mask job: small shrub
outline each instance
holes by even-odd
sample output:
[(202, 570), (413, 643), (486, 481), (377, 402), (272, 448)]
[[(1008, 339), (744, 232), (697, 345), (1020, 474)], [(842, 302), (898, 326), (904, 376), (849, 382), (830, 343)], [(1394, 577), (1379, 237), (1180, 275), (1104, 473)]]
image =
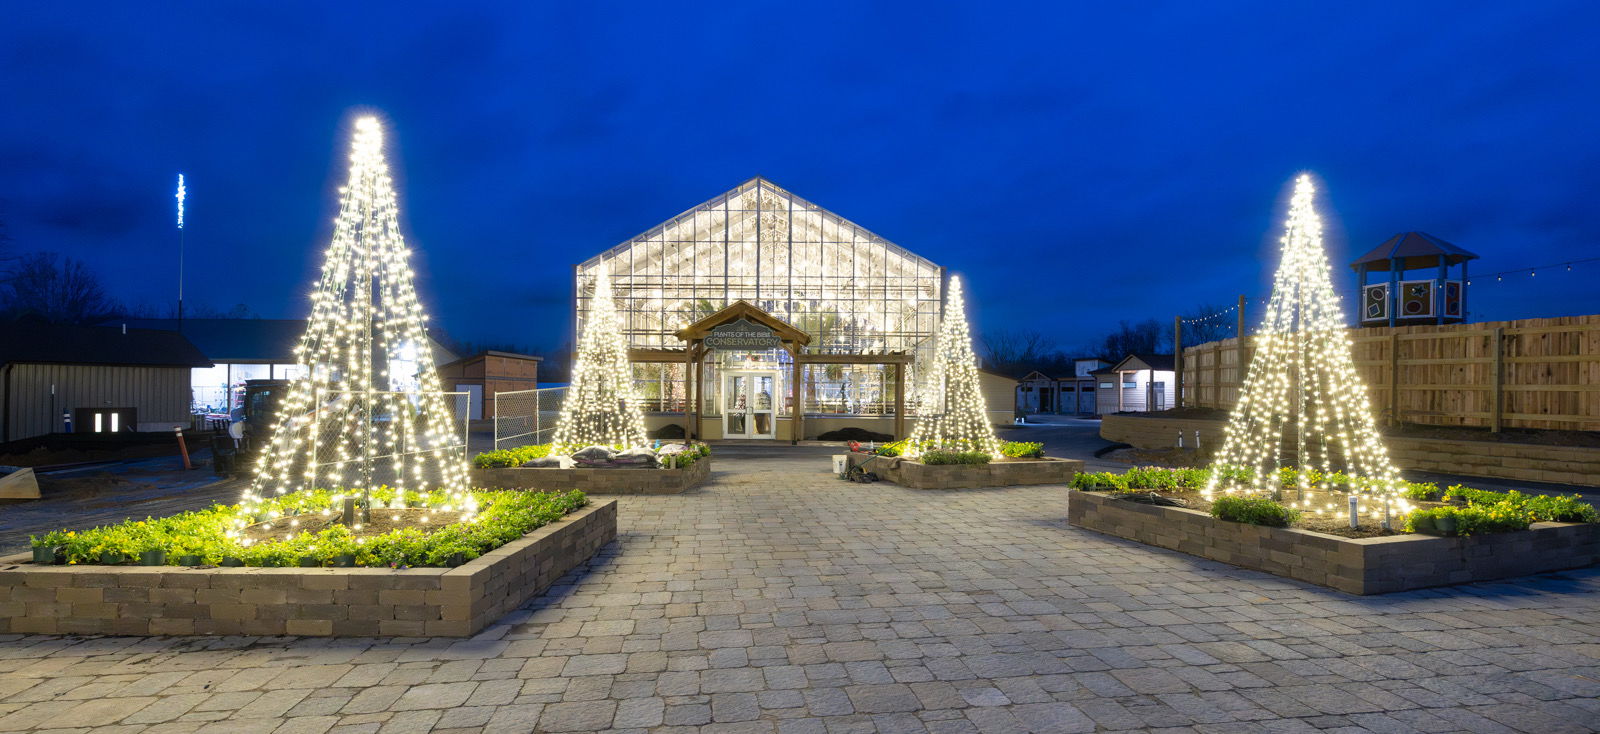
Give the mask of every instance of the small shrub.
[(986, 453), (974, 451), (957, 452), (943, 451), (929, 451), (920, 455), (919, 460), (925, 465), (980, 465), (990, 463), (992, 457)]
[(873, 451), (874, 455), (892, 457), (903, 455), (908, 444), (906, 440), (902, 440), (884, 444), (879, 446)]
[(1408, 482), (1404, 495), (1408, 499), (1420, 501), (1439, 501), (1443, 495), (1437, 484), (1429, 482), (1421, 483), (1414, 483)]
[(1600, 513), (1590, 504), (1582, 500), (1581, 495), (1567, 496), (1554, 496), (1539, 495), (1529, 497), (1522, 508), (1532, 522), (1600, 522)]
[(1518, 531), (1527, 529), (1530, 523), (1528, 516), (1517, 508), (1503, 504), (1498, 505), (1457, 507), (1447, 506), (1411, 512), (1406, 519), (1406, 531), (1411, 532), (1424, 532), (1431, 529), (1433, 534), (1449, 536), (1468, 536), (1477, 534)]
[(476, 455), (473, 460), (473, 465), (478, 468), (491, 468), (518, 467), (534, 459), (546, 457), (550, 454), (550, 444), (539, 444), (485, 452)]
[(1275, 527), (1286, 527), (1299, 519), (1300, 512), (1263, 497), (1239, 496), (1221, 496), (1212, 503), (1211, 510), (1212, 516), (1222, 520)]
[(1001, 452), (1003, 456), (1011, 458), (1044, 458), (1043, 444), (1036, 442), (1024, 442), (1004, 441), (1001, 445)]
[(1127, 491), (1130, 486), (1124, 477), (1108, 472), (1081, 472), (1074, 475), (1071, 485), (1073, 488), (1085, 491)]

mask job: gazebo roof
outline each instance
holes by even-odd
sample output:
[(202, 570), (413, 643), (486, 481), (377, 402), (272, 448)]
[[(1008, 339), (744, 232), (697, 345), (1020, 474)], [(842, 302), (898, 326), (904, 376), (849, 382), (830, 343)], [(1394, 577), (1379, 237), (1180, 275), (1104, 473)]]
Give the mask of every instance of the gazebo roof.
[(1455, 265), (1480, 257), (1453, 244), (1423, 232), (1413, 231), (1398, 233), (1350, 264), (1354, 271), (1388, 271), (1396, 259), (1400, 270), (1407, 270), (1439, 266), (1439, 256), (1445, 256), (1447, 265)]

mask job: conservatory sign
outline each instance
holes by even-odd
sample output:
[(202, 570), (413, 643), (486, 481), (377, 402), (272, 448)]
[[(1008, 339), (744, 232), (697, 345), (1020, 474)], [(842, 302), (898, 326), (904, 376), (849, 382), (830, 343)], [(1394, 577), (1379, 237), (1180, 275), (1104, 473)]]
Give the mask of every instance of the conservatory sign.
[(741, 350), (756, 351), (774, 349), (781, 347), (780, 338), (767, 326), (751, 322), (744, 318), (714, 327), (702, 342), (707, 349), (720, 350)]

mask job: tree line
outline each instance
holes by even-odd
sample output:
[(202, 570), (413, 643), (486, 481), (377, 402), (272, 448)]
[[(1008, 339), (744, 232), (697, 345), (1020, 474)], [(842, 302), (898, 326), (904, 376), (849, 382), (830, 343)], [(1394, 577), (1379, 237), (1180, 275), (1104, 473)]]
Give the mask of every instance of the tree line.
[[(1007, 374), (1020, 375), (1029, 371), (1038, 370), (1052, 376), (1063, 376), (1070, 373), (1076, 359), (1095, 358), (1114, 362), (1130, 354), (1171, 354), (1173, 347), (1173, 329), (1170, 321), (1147, 319), (1140, 321), (1123, 321), (1097, 341), (1072, 349), (1064, 349), (1054, 340), (1038, 331), (1023, 329), (1003, 329), (987, 332), (979, 339), (986, 367)], [(1236, 322), (1226, 316), (1230, 308), (1205, 302), (1179, 315), (1186, 323), (1182, 327), (1184, 345), (1192, 345), (1235, 336)]]

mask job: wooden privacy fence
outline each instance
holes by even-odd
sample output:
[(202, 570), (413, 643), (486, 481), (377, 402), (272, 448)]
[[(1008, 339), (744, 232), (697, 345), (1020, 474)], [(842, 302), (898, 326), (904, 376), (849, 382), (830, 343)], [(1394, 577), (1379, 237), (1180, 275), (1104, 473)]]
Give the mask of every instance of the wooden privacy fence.
[[(1362, 328), (1350, 329), (1356, 367), (1368, 389), (1375, 408), (1385, 421), (1452, 426), (1578, 430), (1600, 430), (1600, 314), (1468, 324)], [(1234, 337), (1182, 349), (1179, 405), (1230, 409), (1237, 401), (1251, 347)]]

